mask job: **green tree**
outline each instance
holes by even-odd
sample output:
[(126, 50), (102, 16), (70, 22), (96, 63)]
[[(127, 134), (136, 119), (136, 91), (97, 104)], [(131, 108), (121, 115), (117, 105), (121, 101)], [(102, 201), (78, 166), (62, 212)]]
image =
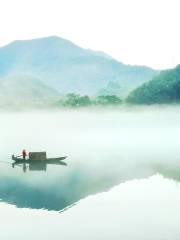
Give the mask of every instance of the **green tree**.
[(77, 95), (79, 94), (69, 93), (71, 94), (67, 94), (65, 99), (64, 104), (66, 106), (78, 107), (83, 106), (87, 106), (91, 104), (91, 100), (90, 100), (89, 96), (85, 95), (83, 96)]
[(157, 104), (164, 103), (179, 103), (180, 101), (180, 66), (179, 64), (176, 68), (169, 70), (162, 71), (155, 77), (150, 81), (144, 84), (130, 93), (126, 100), (128, 102), (134, 104), (152, 104), (159, 103)]
[(122, 101), (118, 96), (114, 95), (101, 95), (97, 97), (96, 103), (102, 105), (117, 105), (122, 103)]

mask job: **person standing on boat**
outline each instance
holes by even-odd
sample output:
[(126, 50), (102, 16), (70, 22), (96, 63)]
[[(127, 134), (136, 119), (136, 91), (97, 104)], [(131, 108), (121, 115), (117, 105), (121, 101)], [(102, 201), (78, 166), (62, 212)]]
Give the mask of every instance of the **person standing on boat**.
[(27, 153), (25, 149), (22, 151), (23, 160), (24, 159), (25, 161), (27, 154)]

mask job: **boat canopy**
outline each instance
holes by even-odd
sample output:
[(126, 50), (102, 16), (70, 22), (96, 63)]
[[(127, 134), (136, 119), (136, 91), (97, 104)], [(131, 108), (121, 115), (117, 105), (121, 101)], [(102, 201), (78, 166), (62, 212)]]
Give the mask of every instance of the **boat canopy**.
[(32, 160), (46, 160), (47, 159), (46, 156), (46, 152), (45, 151), (43, 152), (29, 152), (29, 159)]

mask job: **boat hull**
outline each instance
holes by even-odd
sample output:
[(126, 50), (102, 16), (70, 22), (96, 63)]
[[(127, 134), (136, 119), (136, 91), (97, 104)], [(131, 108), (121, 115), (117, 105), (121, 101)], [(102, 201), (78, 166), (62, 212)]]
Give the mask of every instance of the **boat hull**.
[(12, 160), (16, 162), (14, 163), (20, 163), (35, 164), (59, 164), (57, 163), (61, 164), (61, 161), (67, 158), (67, 156), (55, 158), (49, 158), (42, 160), (37, 160), (25, 159), (18, 157), (12, 156)]

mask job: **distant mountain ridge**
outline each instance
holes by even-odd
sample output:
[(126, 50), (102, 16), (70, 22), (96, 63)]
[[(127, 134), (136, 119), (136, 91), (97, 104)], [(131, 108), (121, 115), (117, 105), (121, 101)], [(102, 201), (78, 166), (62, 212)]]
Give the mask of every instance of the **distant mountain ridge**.
[(9, 76), (2, 79), (1, 78), (0, 85), (0, 107), (11, 107), (9, 108), (18, 107), (25, 107), (29, 106), (30, 107), (44, 105), (42, 106), (48, 105), (50, 101), (54, 101), (58, 99), (59, 97), (59, 93), (55, 90), (47, 86), (38, 79), (31, 76), (23, 75), (12, 75), (14, 76)]
[(42, 83), (61, 94), (65, 94), (71, 92), (83, 94), (95, 95), (102, 89), (107, 87), (109, 82), (113, 82), (121, 87), (121, 93), (126, 91), (126, 95), (131, 90), (145, 82), (151, 80), (158, 72), (148, 67), (138, 66), (132, 66), (123, 64), (115, 60), (111, 57), (104, 53), (82, 48), (69, 41), (55, 36), (49, 37), (31, 40), (21, 40), (15, 41), (5, 46), (0, 48), (0, 81), (10, 75), (12, 79), (13, 76), (24, 75), (39, 79)]

